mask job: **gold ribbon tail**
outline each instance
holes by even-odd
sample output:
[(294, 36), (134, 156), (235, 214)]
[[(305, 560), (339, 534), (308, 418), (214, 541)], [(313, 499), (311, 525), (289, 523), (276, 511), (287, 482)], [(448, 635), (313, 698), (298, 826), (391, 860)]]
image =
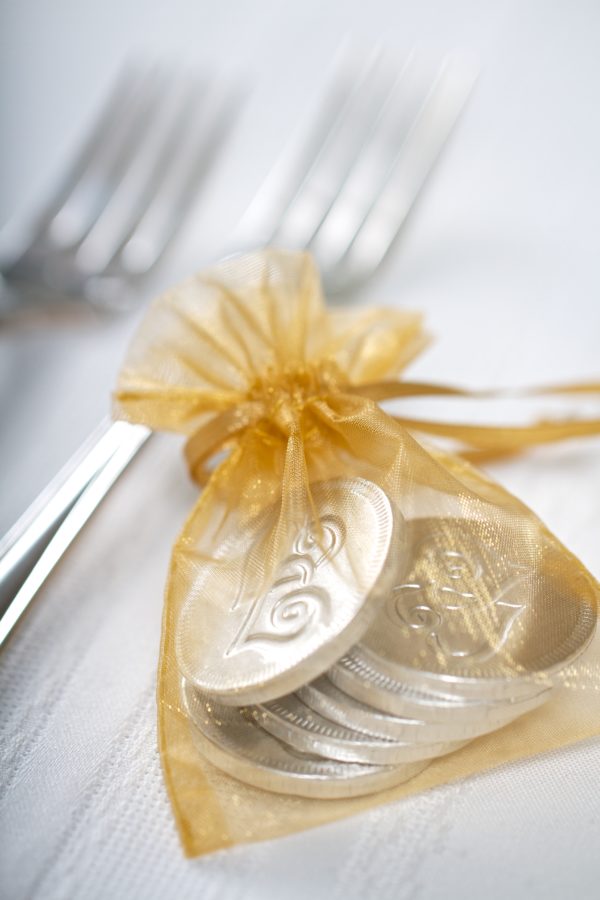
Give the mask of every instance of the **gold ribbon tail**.
[(474, 449), (475, 453), (467, 451), (460, 454), (471, 459), (491, 458), (498, 455), (512, 455), (533, 446), (574, 438), (600, 435), (600, 419), (541, 421), (528, 425), (516, 426), (467, 425), (458, 423), (446, 423), (395, 416), (394, 420), (409, 430), (437, 436), (452, 438)]
[(403, 380), (385, 380), (344, 387), (345, 392), (359, 395), (378, 402), (386, 400), (422, 396), (450, 396), (471, 399), (497, 399), (513, 397), (530, 397), (556, 395), (589, 394), (600, 394), (600, 382), (581, 382), (548, 386), (539, 386), (527, 388), (474, 390), (436, 383), (407, 381)]
[[(501, 456), (514, 455), (532, 446), (574, 438), (595, 436), (600, 434), (600, 418), (541, 420), (528, 425), (516, 426), (476, 425), (394, 416), (394, 420), (409, 430), (441, 437), (448, 437), (466, 445), (459, 455), (471, 460), (483, 461)], [(500, 389), (472, 390), (434, 383), (402, 381), (379, 381), (349, 387), (348, 392), (377, 402), (412, 397), (460, 397), (470, 399), (497, 399), (511, 397), (537, 397), (553, 395), (571, 395), (600, 394), (600, 382), (581, 382), (570, 384), (504, 390)]]

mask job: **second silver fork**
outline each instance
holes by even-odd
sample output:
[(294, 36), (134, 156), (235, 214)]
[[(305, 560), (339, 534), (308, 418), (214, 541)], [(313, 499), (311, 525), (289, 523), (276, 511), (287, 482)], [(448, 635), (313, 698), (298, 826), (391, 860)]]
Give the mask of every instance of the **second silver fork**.
[[(464, 105), (473, 85), (473, 73), (460, 62), (446, 61), (432, 74), (414, 54), (399, 71), (391, 71), (381, 54), (374, 54), (358, 74), (352, 60), (343, 59), (308, 128), (290, 144), (257, 194), (232, 238), (234, 249), (267, 244), (309, 249), (317, 256), (327, 293), (347, 291), (374, 274), (390, 249)], [(107, 422), (101, 425), (0, 544), (0, 613), (0, 646), (4, 641), (70, 543), (76, 537), (117, 478), (151, 435), (145, 427)]]
[(240, 95), (215, 80), (155, 66), (129, 65), (123, 69), (80, 151), (44, 208), (28, 226), (14, 250), (1, 262), (2, 290), (0, 309), (9, 325), (23, 313), (39, 312), (48, 315), (70, 300), (72, 306), (82, 308), (89, 302), (108, 309), (127, 308), (162, 260), (197, 197), (198, 190), (212, 166), (213, 159), (233, 121)]

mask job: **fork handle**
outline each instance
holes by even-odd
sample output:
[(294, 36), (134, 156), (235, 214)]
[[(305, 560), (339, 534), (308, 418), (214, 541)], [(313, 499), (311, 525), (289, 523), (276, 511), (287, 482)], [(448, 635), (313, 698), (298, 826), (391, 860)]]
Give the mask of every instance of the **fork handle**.
[(0, 648), (43, 583), (126, 466), (146, 442), (151, 433), (147, 428), (120, 422), (111, 424), (109, 419), (103, 421), (32, 504), (0, 543)]

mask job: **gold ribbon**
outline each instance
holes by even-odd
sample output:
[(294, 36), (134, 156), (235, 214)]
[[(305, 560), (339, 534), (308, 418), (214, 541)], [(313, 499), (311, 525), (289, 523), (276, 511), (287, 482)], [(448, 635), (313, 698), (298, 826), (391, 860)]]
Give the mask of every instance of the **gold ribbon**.
[[(573, 438), (590, 437), (600, 434), (600, 418), (539, 420), (527, 425), (475, 425), (394, 415), (394, 420), (408, 430), (438, 437), (449, 438), (461, 443), (464, 447), (459, 452), (464, 458), (481, 460), (520, 453), (531, 447)], [(600, 383), (593, 382), (511, 390), (469, 390), (441, 384), (403, 381), (381, 381), (343, 387), (340, 392), (374, 401), (420, 397), (444, 396), (477, 399), (495, 399), (518, 396), (532, 397), (554, 395), (600, 394)], [(268, 421), (268, 414), (261, 404), (243, 404), (238, 408), (221, 413), (197, 430), (187, 442), (185, 453), (191, 474), (199, 484), (205, 484), (208, 476), (207, 462), (247, 428), (253, 427), (261, 420)]]

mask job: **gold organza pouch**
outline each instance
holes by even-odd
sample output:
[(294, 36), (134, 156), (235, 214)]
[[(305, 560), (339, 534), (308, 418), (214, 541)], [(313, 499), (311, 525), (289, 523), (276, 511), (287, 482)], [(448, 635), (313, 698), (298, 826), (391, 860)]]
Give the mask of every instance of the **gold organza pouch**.
[[(419, 315), (388, 311), (328, 311), (323, 303), (317, 270), (307, 254), (270, 250), (223, 262), (160, 297), (150, 309), (130, 349), (114, 400), (118, 417), (186, 434), (189, 469), (203, 490), (174, 547), (166, 593), (158, 684), (159, 742), (166, 782), (185, 852), (193, 856), (238, 843), (270, 838), (329, 821), (513, 759), (600, 733), (600, 651), (596, 640), (584, 656), (578, 656), (594, 633), (598, 587), (593, 578), (525, 506), (462, 457), (422, 446), (413, 432), (451, 436), (474, 456), (515, 451), (529, 444), (600, 432), (599, 420), (552, 422), (511, 429), (460, 426), (393, 418), (377, 402), (394, 397), (462, 393), (445, 387), (412, 383), (397, 377), (426, 343)], [(526, 677), (543, 689), (560, 681), (563, 686), (549, 703), (499, 731), (477, 739), (459, 751), (433, 761), (423, 773), (404, 784), (373, 795), (343, 800), (308, 799), (261, 790), (220, 772), (195, 747), (180, 696), (182, 666), (188, 672), (202, 660), (204, 626), (226, 618), (241, 596), (263, 598), (246, 618), (241, 643), (259, 632), (263, 641), (301, 641), (306, 624), (323, 613), (314, 597), (273, 600), (267, 590), (298, 529), (315, 519), (315, 497), (324, 495), (357, 547), (362, 543), (362, 526), (343, 491), (330, 487), (342, 479), (362, 479), (384, 490), (401, 526), (387, 564), (399, 573), (386, 602), (414, 666), (425, 657), (436, 675), (449, 678), (506, 680)], [(425, 570), (411, 580), (403, 560), (415, 560), (420, 552)], [(472, 583), (484, 579), (484, 602), (473, 603)], [(430, 603), (424, 586), (442, 600), (443, 615)], [(426, 568), (437, 559), (436, 584)], [(317, 527), (316, 543), (327, 541)], [(598, 390), (595, 385), (564, 390)]]

